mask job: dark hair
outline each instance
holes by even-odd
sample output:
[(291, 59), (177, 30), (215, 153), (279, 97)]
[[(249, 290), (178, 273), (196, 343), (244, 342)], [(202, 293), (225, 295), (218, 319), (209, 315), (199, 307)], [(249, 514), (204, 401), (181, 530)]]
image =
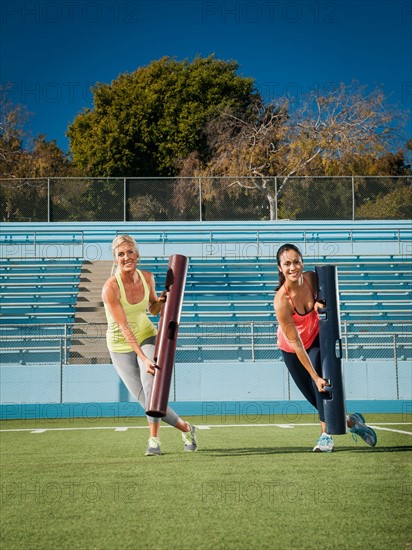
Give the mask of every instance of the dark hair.
[[(280, 266), (280, 258), (281, 256), (285, 251), (292, 250), (299, 254), (300, 258), (303, 260), (302, 254), (300, 250), (296, 245), (288, 243), (286, 243), (279, 248), (276, 255), (277, 263), (278, 266)], [(276, 286), (275, 291), (278, 291), (283, 285), (285, 281), (285, 278), (283, 274), (278, 270), (279, 283), (277, 287)]]

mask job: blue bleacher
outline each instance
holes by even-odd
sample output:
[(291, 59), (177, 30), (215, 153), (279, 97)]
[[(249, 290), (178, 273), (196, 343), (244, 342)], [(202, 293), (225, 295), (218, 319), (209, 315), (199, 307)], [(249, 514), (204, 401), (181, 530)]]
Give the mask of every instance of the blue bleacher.
[(0, 309), (0, 325), (41, 321), (45, 323), (69, 323), (73, 321), (80, 279), (81, 263), (74, 264), (69, 275), (45, 271), (43, 264), (40, 272), (33, 263), (30, 271), (25, 271), (24, 275), (20, 270), (21, 262), (12, 271), (8, 271), (7, 275), (1, 274), (2, 281), (0, 287), (1, 304)]
[[(146, 244), (153, 254), (142, 254), (141, 268), (154, 272), (158, 292), (163, 289), (169, 253), (186, 253), (181, 244), (202, 245), (204, 254), (190, 255), (179, 337), (180, 358), (197, 356), (214, 360), (221, 352), (212, 337), (206, 335), (204, 326), (200, 337), (198, 327), (207, 324), (224, 327), (226, 357), (245, 360), (250, 354), (246, 335), (238, 335), (242, 323), (259, 323), (267, 323), (266, 332), (254, 351), (254, 358), (264, 357), (269, 347), (276, 355), (275, 336), (276, 321), (273, 309), (274, 288), (278, 282), (274, 242), (296, 241), (305, 253), (305, 269), (314, 269), (315, 265), (330, 263), (338, 266), (341, 319), (346, 333), (373, 334), (383, 330), (390, 333), (410, 332), (412, 324), (411, 290), (412, 276), (410, 257), (412, 230), (405, 222), (327, 222), (315, 224), (308, 228), (308, 222), (293, 222), (278, 225), (247, 223), (172, 224), (159, 228), (159, 224), (140, 224), (135, 236), (143, 249)], [(2, 348), (2, 359), (13, 356), (5, 347), (20, 349), (20, 360), (24, 361), (28, 354), (37, 361), (50, 360), (50, 348), (57, 354), (55, 335), (62, 336), (62, 326), (70, 339), (80, 281), (80, 274), (87, 246), (99, 248), (102, 260), (110, 258), (110, 243), (115, 232), (134, 234), (130, 224), (52, 224), (4, 224), (6, 229), (0, 237), (3, 257), (0, 263), (1, 288), (0, 331), (9, 338)], [(233, 247), (226, 249), (227, 255), (220, 254), (224, 246), (255, 243), (272, 245), (269, 254), (241, 256)], [(373, 352), (373, 342), (352, 340), (354, 356), (362, 357)], [(346, 249), (363, 248), (364, 252), (326, 253), (331, 241), (345, 245)], [(52, 252), (59, 250), (60, 258), (38, 257), (47, 246)], [(18, 326), (37, 326), (37, 341), (29, 332), (22, 332)], [(377, 253), (377, 235), (386, 248)], [(404, 355), (410, 356), (410, 348), (405, 343)], [(32, 339), (31, 351), (24, 347)], [(152, 247), (159, 244), (160, 255)], [(217, 249), (203, 247), (219, 245)]]
[(82, 261), (78, 259), (53, 260), (28, 258), (30, 259), (3, 259), (0, 263), (0, 329), (3, 340), (0, 352), (0, 360), (2, 364), (19, 362), (50, 363), (59, 361), (62, 345), (59, 337), (70, 341), (80, 279)]
[[(254, 258), (246, 261), (215, 257), (212, 261), (198, 258), (190, 258), (179, 333), (180, 361), (187, 357), (200, 361), (217, 360), (216, 355), (222, 357), (222, 347), (211, 337), (207, 337), (196, 329), (206, 323), (224, 327), (227, 337), (224, 342), (224, 358), (228, 360), (242, 356), (244, 361), (250, 354), (250, 337), (244, 336), (241, 342), (237, 336), (230, 337), (231, 331), (238, 332), (240, 322), (270, 323), (266, 329), (268, 333), (263, 346), (265, 350), (256, 349), (253, 356), (256, 361), (270, 349), (272, 360), (281, 356), (274, 346), (276, 322), (273, 306), (274, 288), (277, 283), (277, 270), (274, 259)], [(349, 343), (351, 358), (364, 358), (376, 356), (376, 341), (393, 354), (393, 334), (411, 331), (412, 323), (411, 291), (412, 285), (410, 260), (405, 256), (388, 256), (364, 257), (357, 255), (353, 257), (327, 258), (305, 258), (305, 269), (314, 269), (315, 265), (330, 262), (338, 267), (339, 280), (341, 321)], [(147, 258), (142, 263), (142, 268), (154, 272), (158, 289), (163, 288), (168, 259), (160, 258), (155, 260)], [(400, 357), (412, 358), (411, 345), (404, 345), (398, 340)], [(358, 331), (371, 335), (366, 343), (360, 339), (353, 343), (352, 334)], [(381, 331), (390, 333), (386, 339), (380, 336)]]
[[(256, 258), (252, 261), (219, 259), (214, 258), (212, 262), (196, 258), (190, 258), (181, 321), (195, 321), (199, 322), (261, 320), (275, 321), (273, 306), (274, 288), (277, 283), (277, 269), (273, 259)], [(405, 257), (373, 257), (365, 258), (357, 257), (306, 259), (305, 269), (314, 269), (315, 264), (332, 263), (338, 267), (342, 320), (348, 321), (375, 320), (379, 321), (383, 319), (388, 321), (411, 320), (411, 292), (412, 286), (410, 261)], [(142, 262), (142, 267), (154, 272), (158, 289), (163, 287), (167, 263), (165, 259), (155, 261), (147, 259)]]

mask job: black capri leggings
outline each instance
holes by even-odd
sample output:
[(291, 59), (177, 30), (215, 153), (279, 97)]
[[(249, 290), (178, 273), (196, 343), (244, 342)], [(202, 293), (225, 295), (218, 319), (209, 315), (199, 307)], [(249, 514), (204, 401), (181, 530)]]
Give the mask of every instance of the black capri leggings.
[[(295, 353), (286, 352), (282, 350), (284, 360), (289, 372), (298, 388), (311, 405), (318, 410), (320, 421), (324, 422), (324, 410), (323, 401), (325, 397), (317, 388), (309, 374), (300, 361)], [(320, 347), (318, 334), (310, 347), (306, 350), (317, 373), (322, 377), (321, 368)]]

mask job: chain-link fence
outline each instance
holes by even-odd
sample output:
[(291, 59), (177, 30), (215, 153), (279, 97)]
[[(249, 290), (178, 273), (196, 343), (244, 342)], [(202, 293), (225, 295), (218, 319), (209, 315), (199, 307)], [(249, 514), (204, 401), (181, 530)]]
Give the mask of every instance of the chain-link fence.
[(242, 177), (142, 178), (76, 178), (0, 179), (1, 217), (3, 221), (20, 222), (125, 221), (186, 221), (277, 220), (281, 219), (304, 220), (409, 219), (412, 206), (412, 176), (382, 177), (270, 177), (264, 178)]
[[(1, 376), (1, 403), (60, 402), (88, 402), (92, 393), (97, 401), (127, 401), (131, 398), (111, 367), (105, 341), (106, 324), (57, 325), (20, 326), (18, 338), (14, 327), (3, 326), (0, 342)], [(227, 400), (237, 399), (248, 392), (253, 396), (273, 397), (289, 399), (293, 398), (292, 383), (286, 369), (281, 366), (282, 356), (276, 345), (276, 324), (269, 322), (239, 322), (235, 323), (182, 323), (180, 329), (170, 399), (191, 401), (215, 394), (215, 387), (219, 385), (221, 398)], [(400, 323), (390, 331), (385, 323), (370, 323), (357, 327), (344, 323), (342, 327), (342, 355), (347, 389), (358, 398), (411, 399), (412, 335), (409, 325)]]

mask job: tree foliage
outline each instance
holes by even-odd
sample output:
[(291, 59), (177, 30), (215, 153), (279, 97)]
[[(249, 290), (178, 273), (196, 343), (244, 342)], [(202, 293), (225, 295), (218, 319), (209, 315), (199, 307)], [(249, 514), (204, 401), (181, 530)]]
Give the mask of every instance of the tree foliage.
[[(269, 202), (270, 218), (274, 218), (276, 200), (286, 203), (288, 199), (286, 192), (291, 178), (298, 176), (354, 174), (385, 174), (406, 169), (401, 151), (396, 155), (388, 153), (399, 144), (397, 128), (393, 126), (394, 119), (400, 115), (386, 105), (386, 99), (380, 89), (367, 93), (365, 88), (355, 83), (349, 86), (343, 84), (324, 93), (311, 93), (301, 98), (299, 102), (292, 103), (284, 99), (277, 100), (268, 105), (257, 99), (251, 109), (240, 115), (232, 109), (226, 109), (218, 118), (211, 121), (207, 133), (212, 154), (209, 162), (197, 165), (193, 175), (214, 176), (231, 176), (226, 187), (232, 187), (232, 194), (236, 195), (235, 187), (242, 188), (246, 194), (256, 191)], [(333, 186), (323, 190), (322, 201), (333, 209), (335, 191)], [(215, 199), (223, 192), (217, 185), (209, 192)], [(307, 193), (309, 185), (301, 183), (302, 192)], [(295, 203), (292, 210), (296, 214), (300, 207)], [(283, 204), (284, 212), (291, 210)], [(236, 176), (249, 176), (248, 180)]]
[(357, 219), (410, 219), (411, 215), (412, 201), (412, 185), (401, 184), (388, 193), (380, 193), (373, 199), (366, 200), (357, 208), (356, 215)]
[[(94, 107), (79, 114), (68, 129), (72, 156), (64, 154), (55, 141), (47, 141), (45, 134), (32, 139), (23, 132), (29, 118), (26, 108), (8, 101), (7, 90), (1, 89), (0, 154), (0, 176), (7, 179), (0, 183), (2, 219), (13, 221), (73, 220), (117, 220), (126, 215), (129, 220), (198, 219), (201, 205), (203, 219), (273, 219), (277, 216), (293, 219), (345, 219), (352, 216), (352, 189), (356, 199), (355, 218), (405, 218), (410, 210), (411, 191), (406, 179), (397, 176), (411, 176), (412, 139), (405, 144), (399, 140), (400, 114), (387, 105), (386, 99), (378, 88), (370, 93), (356, 83), (305, 95), (294, 101), (281, 97), (267, 105), (255, 89), (253, 79), (237, 76), (237, 62), (218, 60), (211, 56), (182, 62), (165, 57), (130, 74), (122, 74), (110, 84), (97, 84), (94, 89)], [(81, 176), (76, 178), (51, 181), (57, 176)], [(126, 212), (123, 206), (126, 191)]]
[(28, 117), (27, 110), (21, 105), (14, 105), (8, 97), (8, 87), (0, 87), (0, 110), (1, 114), (0, 123), (0, 176), (3, 177), (13, 175), (20, 166), (21, 156), (23, 151), (24, 127)]
[(181, 162), (196, 150), (203, 159), (207, 153), (204, 129), (206, 122), (220, 110), (227, 108), (245, 110), (254, 94), (253, 79), (241, 77), (236, 74), (238, 67), (236, 62), (218, 60), (211, 56), (206, 58), (196, 57), (192, 62), (180, 61), (166, 57), (140, 68), (131, 74), (122, 74), (110, 84), (97, 84), (93, 90), (94, 106), (78, 115), (69, 128), (68, 133), (74, 163), (82, 168), (86, 174), (96, 176), (172, 176), (178, 173)]
[[(3, 87), (0, 91), (0, 106), (1, 110), (0, 133), (0, 177), (5, 179), (0, 184), (0, 196), (2, 207), (1, 216), (4, 221), (42, 221), (47, 219), (47, 195), (48, 191), (47, 178), (51, 176), (67, 176), (73, 172), (68, 156), (60, 149), (55, 141), (47, 141), (45, 135), (39, 135), (33, 140), (25, 130), (29, 118), (29, 114), (23, 105), (15, 104), (9, 99), (8, 88)], [(31, 178), (39, 178), (32, 182)]]
[(25, 107), (19, 104), (15, 104), (8, 98), (8, 87), (1, 87), (0, 92), (0, 108), (1, 112), (0, 129), (0, 177), (21, 178), (32, 178), (56, 176), (65, 176), (74, 172), (68, 157), (58, 146), (55, 140), (47, 141), (46, 135), (40, 134), (33, 139), (25, 129), (30, 117)]

